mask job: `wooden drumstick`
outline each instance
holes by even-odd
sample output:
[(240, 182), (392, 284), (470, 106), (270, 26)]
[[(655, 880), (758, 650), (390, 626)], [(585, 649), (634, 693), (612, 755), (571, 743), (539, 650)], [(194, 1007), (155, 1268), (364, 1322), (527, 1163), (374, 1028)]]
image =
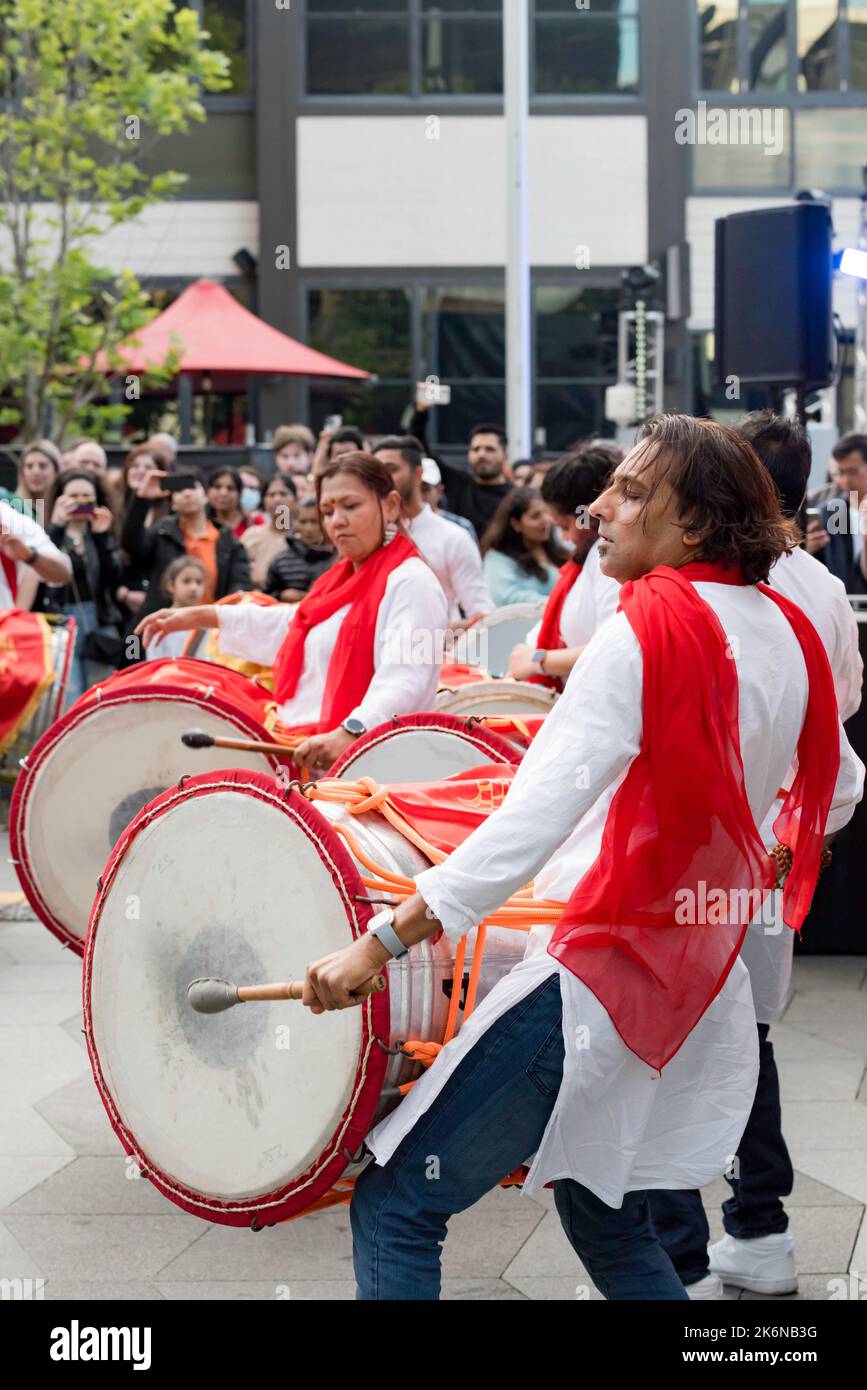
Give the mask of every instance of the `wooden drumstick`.
[[(206, 1014), (212, 1014), (225, 1011), (240, 1003), (259, 1001), (292, 1000), (300, 1001), (303, 993), (303, 982), (294, 981), (246, 986), (237, 986), (222, 977), (203, 977), (191, 981), (187, 991), (188, 1002), (195, 1011)], [(360, 986), (351, 996), (357, 1000), (386, 989), (386, 981), (383, 975), (376, 974)]]
[(238, 751), (270, 753), (279, 753), (285, 756), (291, 756), (293, 749), (292, 744), (255, 740), (233, 739), (212, 736), (201, 731), (195, 730), (181, 735), (181, 741), (186, 747), (198, 749), (214, 747)]

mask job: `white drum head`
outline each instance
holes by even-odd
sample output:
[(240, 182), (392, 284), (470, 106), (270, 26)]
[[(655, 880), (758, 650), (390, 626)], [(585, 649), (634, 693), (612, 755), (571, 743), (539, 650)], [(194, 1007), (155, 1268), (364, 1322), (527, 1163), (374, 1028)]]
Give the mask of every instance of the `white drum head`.
[(353, 897), (362, 885), (326, 820), (301, 798), (276, 791), (272, 777), (231, 774), (195, 778), (167, 797), (123, 837), (106, 871), (85, 958), (85, 1022), (95, 1077), (113, 1125), (146, 1174), (173, 1200), (202, 1216), (231, 1224), (272, 1221), (310, 1203), (347, 1166), (343, 1150), (360, 1142), (353, 1126), (370, 1122), (356, 1107), (375, 1106), (386, 1058), (370, 1036), (374, 1011), (383, 1011), (387, 1036), (387, 992), (354, 1009), (317, 1016), (293, 1001), (239, 1005), (218, 1015), (198, 1015), (187, 1002), (187, 987), (195, 978), (214, 975), (242, 984), (303, 979), (308, 963), (348, 945), (360, 926)]
[(464, 684), (452, 691), (441, 691), (437, 697), (437, 711), (457, 716), (486, 716), (519, 717), (523, 715), (542, 717), (549, 713), (557, 699), (557, 693), (549, 688), (531, 683), (505, 679), (496, 681), (483, 681)]
[(370, 777), (381, 785), (410, 782), (434, 782), (488, 763), (516, 761), (516, 750), (503, 739), (487, 731), (469, 728), (459, 720), (433, 713), (429, 715), (410, 716), (376, 728), (360, 738), (336, 764), (331, 774), (349, 780)]
[(98, 879), (114, 843), (141, 807), (183, 776), (230, 766), (261, 770), (272, 767), (271, 759), (262, 754), (212, 749), (190, 750), (181, 743), (181, 735), (194, 728), (221, 737), (252, 737), (247, 724), (205, 704), (202, 697), (159, 697), (155, 691), (136, 696), (108, 699), (89, 708), (48, 734), (32, 755), (32, 767), (18, 780), (24, 789), (17, 810), (16, 850), (23, 887), (42, 921), (63, 940), (81, 953)]
[(488, 613), (458, 638), (454, 645), (452, 661), (480, 667), (495, 677), (505, 676), (509, 668), (509, 660), (514, 647), (525, 643), (528, 633), (540, 619), (544, 611), (545, 604), (543, 600), (536, 604), (527, 603), (508, 605)]

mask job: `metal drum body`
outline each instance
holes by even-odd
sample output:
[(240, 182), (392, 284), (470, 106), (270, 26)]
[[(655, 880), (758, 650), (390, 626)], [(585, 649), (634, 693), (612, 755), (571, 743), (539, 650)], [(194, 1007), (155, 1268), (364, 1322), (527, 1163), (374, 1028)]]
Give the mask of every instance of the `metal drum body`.
[(453, 690), (440, 690), (436, 702), (438, 711), (460, 717), (477, 716), (521, 717), (525, 715), (543, 717), (549, 713), (558, 698), (557, 692), (546, 687), (528, 682), (504, 679), (480, 681), (463, 685)]
[(479, 666), (495, 677), (504, 676), (508, 671), (511, 654), (515, 646), (525, 644), (528, 633), (540, 619), (544, 611), (545, 600), (535, 603), (512, 604), (496, 609), (485, 615), (459, 636), (454, 645), (452, 660), (456, 662)]
[(13, 782), (19, 777), (19, 764), (49, 727), (56, 721), (62, 710), (76, 638), (76, 623), (74, 618), (54, 615), (39, 615), (50, 627), (50, 645), (52, 666), (55, 672), (55, 681), (45, 692), (32, 716), (4, 752), (0, 761), (0, 781)]
[(332, 767), (330, 775), (352, 781), (369, 776), (382, 785), (404, 782), (433, 782), (484, 764), (515, 762), (519, 755), (514, 746), (499, 735), (440, 712), (398, 717), (369, 731), (355, 742)]
[[(143, 1173), (174, 1203), (208, 1220), (233, 1225), (265, 1225), (301, 1213), (357, 1165), (362, 1141), (372, 1124), (399, 1101), (398, 1086), (417, 1076), (420, 1065), (386, 1050), (409, 1038), (439, 1041), (443, 1035), (452, 980), (453, 943), (423, 943), (387, 968), (388, 989), (351, 1009), (317, 1016), (293, 1002), (245, 1004), (211, 1017), (196, 1014), (185, 995), (192, 979), (215, 974), (239, 984), (302, 978), (309, 963), (351, 943), (375, 909), (356, 900), (366, 895), (356, 862), (332, 824), (348, 824), (362, 852), (393, 872), (414, 876), (427, 865), (422, 855), (376, 812), (351, 817), (339, 804), (311, 802), (260, 774), (236, 771), (195, 777), (153, 801), (124, 833), (107, 864), (91, 920), (84, 961), (85, 1030), (94, 1076), (112, 1125)], [(524, 955), (525, 934), (505, 929), (489, 933), (479, 992), (481, 996)]]
[(269, 738), (266, 723), (274, 697), (240, 674), (196, 660), (155, 661), (121, 672), (85, 693), (39, 740), (27, 758), (16, 785), (10, 809), (10, 847), (21, 885), (38, 918), (61, 940), (80, 955), (98, 878), (115, 840), (141, 807), (181, 777), (230, 765), (259, 770), (279, 767), (279, 759), (270, 755), (213, 749), (190, 750), (181, 743), (181, 734), (197, 727), (215, 736)]

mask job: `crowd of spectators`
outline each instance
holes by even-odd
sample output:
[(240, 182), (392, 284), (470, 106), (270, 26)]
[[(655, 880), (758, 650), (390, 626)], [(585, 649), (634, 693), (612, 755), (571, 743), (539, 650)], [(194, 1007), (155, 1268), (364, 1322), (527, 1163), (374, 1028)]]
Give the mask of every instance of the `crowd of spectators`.
[[(238, 592), (258, 590), (281, 603), (298, 603), (335, 559), (320, 527), (314, 481), (318, 470), (341, 455), (371, 448), (388, 464), (403, 501), (406, 527), (441, 580), (454, 620), (470, 620), (480, 612), (518, 602), (540, 602), (551, 592), (569, 552), (558, 513), (546, 502), (542, 487), (551, 463), (529, 459), (509, 460), (507, 434), (498, 422), (481, 422), (470, 431), (465, 462), (433, 456), (428, 440), (429, 405), (420, 394), (404, 416), (405, 434), (367, 440), (353, 425), (322, 430), (317, 437), (304, 423), (281, 426), (272, 437), (272, 469), (217, 467), (208, 475), (185, 463), (171, 434), (157, 434), (132, 448), (123, 461), (111, 463), (98, 439), (76, 439), (63, 454), (49, 439), (33, 440), (19, 452), (17, 492), (70, 566), (68, 582), (22, 584), (20, 602), (38, 611), (75, 616), (80, 636), (70, 682), (70, 699), (114, 670), (144, 657), (131, 635), (142, 616), (168, 604), (208, 603)], [(805, 546), (854, 592), (867, 592), (867, 549), (861, 538), (867, 519), (867, 435), (849, 434), (835, 446), (826, 486), (808, 499)]]

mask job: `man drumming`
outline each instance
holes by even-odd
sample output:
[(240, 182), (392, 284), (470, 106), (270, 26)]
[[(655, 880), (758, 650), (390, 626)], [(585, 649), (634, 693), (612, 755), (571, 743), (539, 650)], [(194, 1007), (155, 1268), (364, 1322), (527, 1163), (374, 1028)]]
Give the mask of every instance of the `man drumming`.
[(646, 1189), (699, 1187), (721, 1174), (737, 1148), (752, 1102), (757, 1073), (757, 1037), (748, 974), (737, 954), (755, 899), (773, 886), (775, 876), (757, 831), (797, 750), (799, 774), (777, 821), (778, 838), (794, 851), (782, 908), (788, 925), (799, 926), (814, 888), (824, 836), (850, 819), (863, 772), (839, 725), (830, 670), (819, 639), (800, 609), (758, 585), (790, 543), (772, 484), (747, 443), (719, 424), (668, 415), (651, 423), (590, 510), (600, 521), (601, 563), (623, 585), (620, 610), (587, 644), (558, 703), (522, 762), (506, 800), (444, 863), (419, 875), (415, 896), (374, 918), (365, 937), (308, 968), (303, 1001), (316, 1011), (349, 1007), (355, 990), (394, 956), (442, 929), (456, 941), (531, 879), (535, 896), (566, 904), (558, 926), (532, 929), (525, 958), (491, 991), (398, 1108), (367, 1137), (376, 1161), (359, 1178), (352, 1203), (355, 1273), (361, 1299), (437, 1299), (440, 1288), (440, 1249), (450, 1219), (527, 1161), (526, 1195), (550, 1182), (567, 1236), (602, 1294), (611, 1299), (683, 1299), (687, 1295), (651, 1226)]

